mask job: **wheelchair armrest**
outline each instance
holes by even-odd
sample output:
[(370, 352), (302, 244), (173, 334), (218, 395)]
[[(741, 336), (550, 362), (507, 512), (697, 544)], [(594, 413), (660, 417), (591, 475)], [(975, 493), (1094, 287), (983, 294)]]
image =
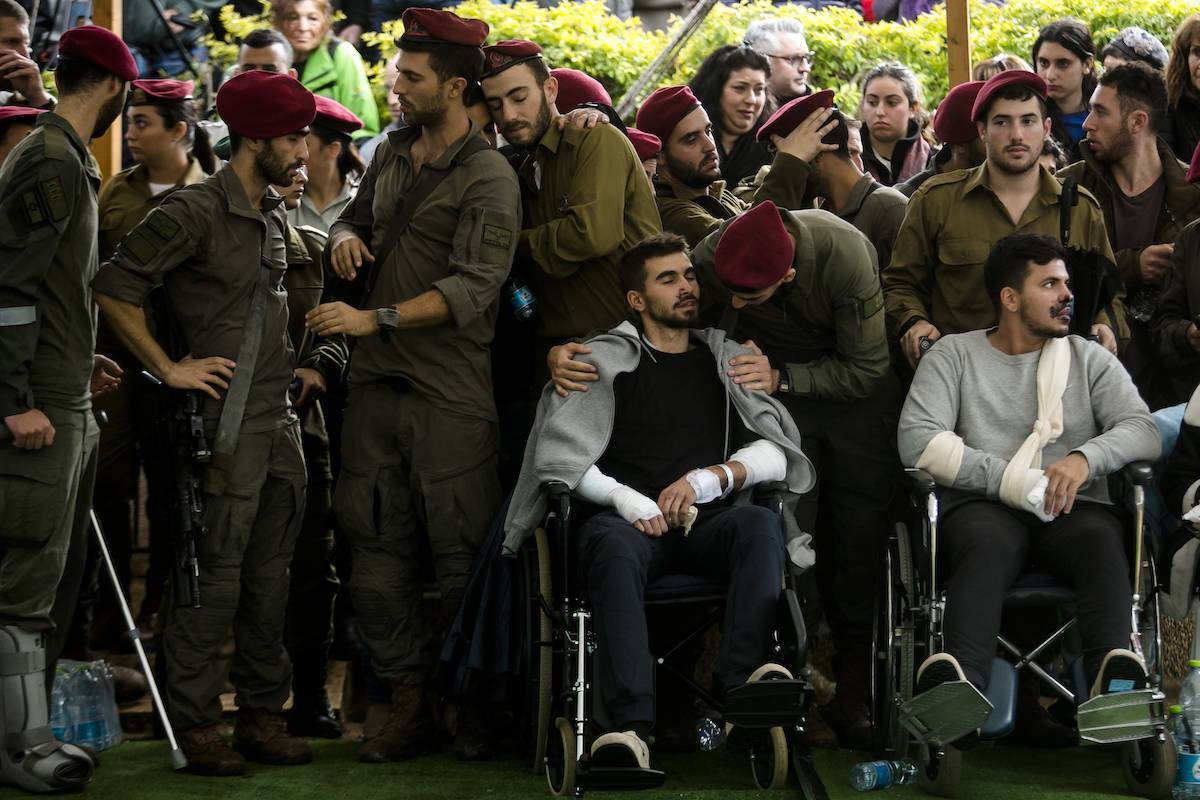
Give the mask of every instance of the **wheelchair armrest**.
[(1134, 461), (1123, 467), (1121, 471), (1124, 477), (1132, 484), (1138, 486), (1149, 486), (1153, 481), (1153, 470), (1152, 463), (1148, 461)]
[(556, 503), (561, 500), (564, 496), (569, 496), (571, 491), (570, 487), (565, 483), (560, 481), (548, 481), (542, 485), (542, 490), (545, 494), (548, 501)]
[(789, 490), (789, 486), (786, 481), (771, 481), (757, 484), (753, 488), (753, 499), (756, 504), (770, 503), (782, 500)]
[(906, 468), (903, 472), (909, 490), (915, 493), (929, 494), (935, 491), (936, 487), (936, 483), (931, 475), (923, 470), (912, 468)]

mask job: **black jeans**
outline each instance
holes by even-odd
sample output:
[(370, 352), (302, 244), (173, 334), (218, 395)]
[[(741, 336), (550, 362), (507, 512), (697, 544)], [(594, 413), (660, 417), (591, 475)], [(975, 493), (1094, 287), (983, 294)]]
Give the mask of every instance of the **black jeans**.
[(593, 516), (580, 530), (580, 571), (590, 599), (597, 640), (593, 680), (608, 726), (618, 730), (654, 723), (654, 676), (643, 601), (646, 584), (667, 574), (689, 574), (728, 582), (722, 641), (717, 664), (717, 680), (726, 689), (741, 685), (765, 659), (773, 628), (775, 608), (781, 591), (785, 556), (782, 523), (774, 513), (756, 505), (702, 511), (687, 538), (677, 529), (657, 539), (645, 535), (610, 510)]
[(1036, 571), (1051, 574), (1076, 592), (1076, 611), (1086, 674), (1093, 679), (1108, 650), (1129, 647), (1131, 596), (1130, 573), (1124, 545), (1125, 532), (1122, 521), (1111, 507), (1089, 501), (1077, 501), (1072, 512), (1045, 524), (1031, 513), (1015, 510), (996, 501), (981, 498), (968, 501), (945, 512), (938, 527), (946, 574), (947, 602), (944, 626), (946, 651), (958, 659), (968, 680), (980, 688), (986, 688), (1001, 622), (1003, 596), (1022, 572)]

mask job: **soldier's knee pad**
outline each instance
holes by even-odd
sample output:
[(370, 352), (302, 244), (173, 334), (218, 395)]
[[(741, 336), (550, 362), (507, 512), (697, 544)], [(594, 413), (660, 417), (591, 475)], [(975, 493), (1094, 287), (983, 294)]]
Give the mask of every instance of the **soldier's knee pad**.
[(28, 632), (14, 626), (0, 626), (0, 784), (11, 784), (32, 792), (51, 792), (83, 786), (91, 780), (94, 770), (93, 762), (80, 748), (56, 741), (49, 726), (45, 684), (45, 654), (43, 634)]

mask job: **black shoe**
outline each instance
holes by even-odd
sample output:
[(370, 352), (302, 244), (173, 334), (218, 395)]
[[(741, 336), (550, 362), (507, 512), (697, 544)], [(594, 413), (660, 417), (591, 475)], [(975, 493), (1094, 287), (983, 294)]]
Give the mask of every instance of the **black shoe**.
[(332, 706), (325, 689), (318, 692), (305, 698), (298, 696), (294, 697), (293, 707), (286, 712), (288, 731), (292, 736), (306, 738), (340, 739), (344, 730), (337, 712)]

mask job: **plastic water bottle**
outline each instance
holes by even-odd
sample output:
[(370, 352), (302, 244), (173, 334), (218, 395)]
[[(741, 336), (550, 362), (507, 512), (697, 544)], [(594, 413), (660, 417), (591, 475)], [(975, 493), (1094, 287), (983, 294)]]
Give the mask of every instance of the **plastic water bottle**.
[(67, 742), (72, 741), (74, 734), (73, 705), (74, 692), (70, 691), (68, 675), (62, 672), (61, 667), (57, 671), (51, 698), (50, 710), (51, 714), (50, 725), (54, 738), (60, 741)]
[(702, 717), (696, 720), (694, 728), (696, 733), (698, 746), (701, 751), (711, 751), (717, 749), (723, 741), (725, 730), (710, 717)]
[(527, 321), (533, 317), (537, 308), (537, 302), (531, 290), (523, 283), (510, 276), (505, 283), (502, 291), (514, 315), (518, 320)]
[[(1197, 732), (1200, 728), (1200, 660), (1188, 661), (1189, 671), (1181, 687), (1179, 706), (1171, 709), (1175, 723), (1175, 733), (1178, 756), (1178, 770), (1173, 796), (1177, 800), (1200, 800), (1200, 742), (1197, 738)], [(1178, 717), (1174, 712), (1178, 707)]]
[(103, 693), (99, 678), (94, 671), (85, 668), (79, 670), (76, 697), (79, 704), (76, 722), (76, 741), (98, 750), (107, 749), (111, 744), (106, 715), (102, 703)]
[(850, 773), (850, 784), (856, 790), (862, 792), (888, 788), (895, 785), (905, 785), (917, 781), (918, 769), (914, 763), (907, 761), (882, 761), (861, 762), (852, 767)]

